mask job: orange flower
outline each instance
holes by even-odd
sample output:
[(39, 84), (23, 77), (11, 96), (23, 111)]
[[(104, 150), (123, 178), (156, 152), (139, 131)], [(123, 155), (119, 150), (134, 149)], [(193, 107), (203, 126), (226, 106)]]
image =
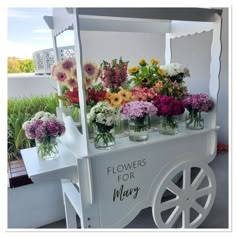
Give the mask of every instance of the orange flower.
[(162, 81), (159, 81), (155, 83), (154, 86), (154, 90), (158, 93), (160, 93), (163, 88), (163, 84)]
[(131, 92), (123, 89), (121, 89), (118, 93), (118, 95), (122, 98), (123, 102), (129, 102), (131, 98), (132, 94)]
[(173, 90), (172, 88), (168, 88), (169, 93), (172, 94)]
[(112, 107), (117, 107), (122, 105), (122, 99), (123, 101), (122, 97), (115, 93), (112, 93), (110, 96), (109, 101), (110, 99), (110, 103)]

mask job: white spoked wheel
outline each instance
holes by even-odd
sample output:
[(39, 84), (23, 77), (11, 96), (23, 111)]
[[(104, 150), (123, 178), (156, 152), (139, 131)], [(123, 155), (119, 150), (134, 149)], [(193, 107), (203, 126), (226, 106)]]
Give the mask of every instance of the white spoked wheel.
[(204, 221), (212, 207), (215, 198), (216, 190), (216, 185), (214, 173), (206, 163), (200, 162), (187, 161), (178, 165), (172, 169), (166, 174), (158, 188), (156, 193), (156, 197), (152, 208), (154, 221), (159, 228), (196, 228)]

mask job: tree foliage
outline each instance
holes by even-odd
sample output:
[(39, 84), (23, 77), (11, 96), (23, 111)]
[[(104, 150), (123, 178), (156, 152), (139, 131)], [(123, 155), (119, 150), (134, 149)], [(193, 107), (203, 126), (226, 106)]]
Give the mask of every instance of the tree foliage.
[(31, 59), (20, 59), (13, 57), (9, 57), (8, 60), (8, 73), (30, 73), (35, 71), (34, 66), (33, 60)]

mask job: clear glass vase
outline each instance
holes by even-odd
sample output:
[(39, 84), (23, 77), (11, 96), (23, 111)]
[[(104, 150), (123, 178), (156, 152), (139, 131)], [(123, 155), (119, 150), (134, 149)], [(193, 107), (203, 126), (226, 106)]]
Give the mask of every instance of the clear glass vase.
[(124, 123), (124, 119), (122, 117), (120, 112), (119, 111), (116, 115), (115, 124), (115, 134), (118, 135), (118, 136), (123, 134), (125, 130)]
[(138, 117), (134, 119), (130, 119), (129, 122), (129, 138), (131, 141), (135, 141), (139, 142), (140, 141), (144, 141), (148, 140), (149, 136), (149, 125), (150, 125), (149, 121), (148, 116), (143, 116), (145, 117)]
[(94, 144), (97, 149), (109, 149), (113, 146), (115, 145), (115, 133), (114, 126), (108, 126), (101, 124), (98, 124), (94, 125), (94, 132), (95, 130), (94, 137)]
[(39, 139), (35, 139), (36, 146), (38, 157), (43, 160), (51, 160), (59, 157), (59, 152), (57, 138), (55, 137), (49, 136), (44, 137), (46, 138)]
[(193, 111), (189, 111), (189, 113), (187, 115), (185, 123), (186, 123), (186, 128), (194, 130), (200, 130), (204, 128), (204, 120), (201, 116), (201, 112), (200, 111), (192, 110)]
[(169, 135), (174, 135), (178, 133), (178, 121), (177, 117), (173, 116), (162, 116), (160, 117), (159, 132), (160, 134)]

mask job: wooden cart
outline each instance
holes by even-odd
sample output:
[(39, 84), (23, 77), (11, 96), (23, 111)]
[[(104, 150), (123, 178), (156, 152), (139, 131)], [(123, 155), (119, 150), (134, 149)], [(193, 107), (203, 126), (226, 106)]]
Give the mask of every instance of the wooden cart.
[(167, 64), (171, 62), (171, 38), (192, 35), (206, 31), (213, 30), (211, 53), (209, 93), (216, 104), (219, 85), (219, 75), (221, 43), (220, 39), (221, 25), (221, 10), (193, 8), (96, 8), (71, 8), (63, 9), (54, 8), (52, 16), (44, 18), (52, 30), (55, 59), (59, 59), (57, 48), (57, 36), (67, 29), (74, 29), (75, 51), (77, 66), (77, 73), (80, 86), (79, 87), (82, 132), (78, 131), (70, 116), (63, 116), (66, 127), (66, 133), (61, 139), (62, 143), (70, 149), (77, 159), (77, 173), (69, 180), (62, 180), (63, 194), (65, 207), (67, 228), (76, 228), (76, 213), (80, 218), (82, 228), (117, 228), (126, 226), (143, 208), (152, 207), (153, 217), (157, 227), (164, 228), (178, 227), (195, 228), (201, 224), (208, 214), (213, 204), (216, 192), (216, 184), (214, 174), (208, 164), (215, 158), (217, 138), (216, 113), (215, 109), (209, 114), (208, 121), (204, 129), (199, 131), (187, 130), (182, 126), (177, 135), (171, 136), (160, 135), (156, 132), (152, 132), (148, 141), (139, 143), (129, 141), (128, 137), (117, 138), (115, 147), (109, 150), (97, 150), (92, 143), (88, 141), (88, 136), (85, 107), (84, 88), (82, 77), (82, 51), (80, 31), (84, 30), (95, 31), (140, 32), (160, 32), (165, 34), (165, 59)]

